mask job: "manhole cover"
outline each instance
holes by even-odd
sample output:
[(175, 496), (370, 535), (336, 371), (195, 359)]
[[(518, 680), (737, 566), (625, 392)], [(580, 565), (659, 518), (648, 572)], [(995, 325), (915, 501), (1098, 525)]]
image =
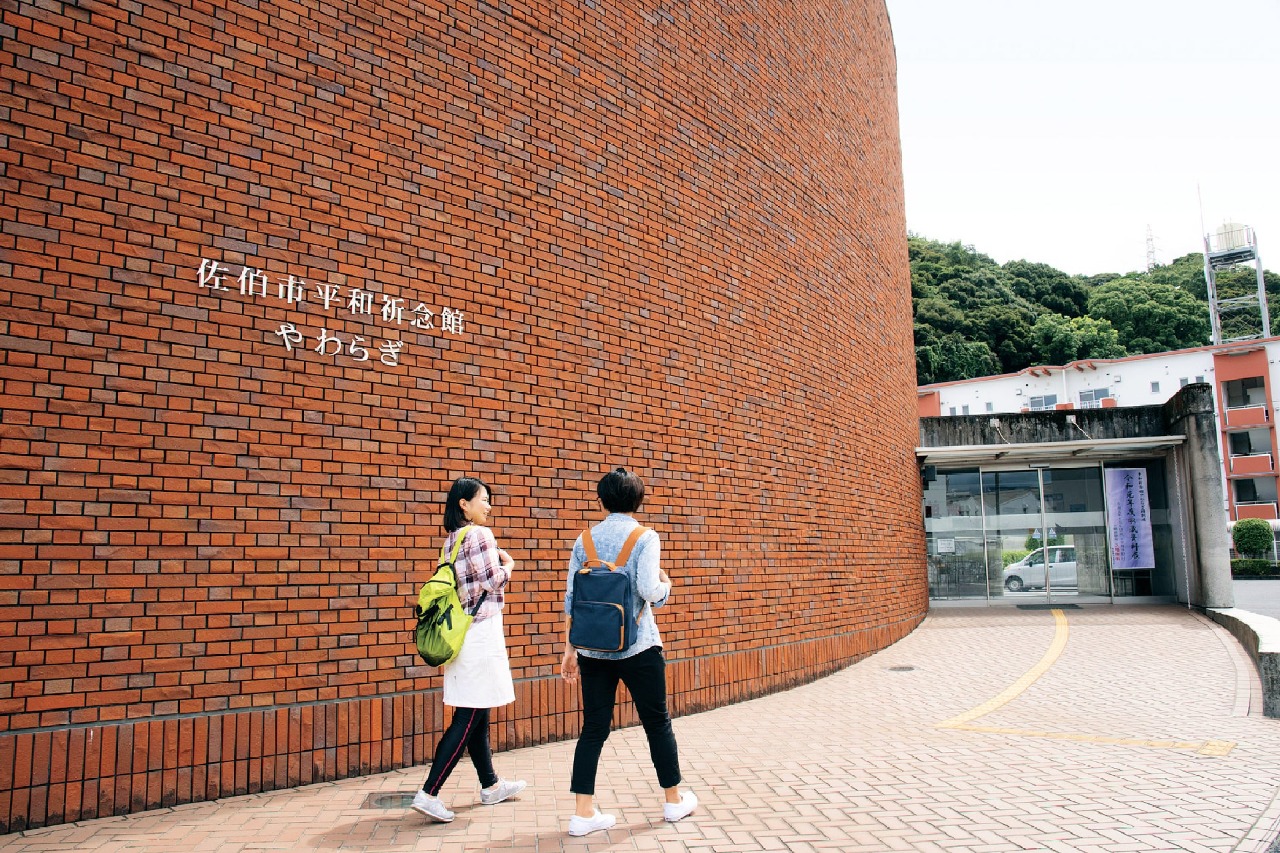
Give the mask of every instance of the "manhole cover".
[(416, 791), (410, 792), (376, 793), (370, 794), (360, 808), (389, 810), (396, 809), (407, 809), (416, 795)]
[(889, 670), (895, 672), (904, 672), (913, 671), (917, 668), (907, 665), (909, 666), (897, 666), (889, 667)]

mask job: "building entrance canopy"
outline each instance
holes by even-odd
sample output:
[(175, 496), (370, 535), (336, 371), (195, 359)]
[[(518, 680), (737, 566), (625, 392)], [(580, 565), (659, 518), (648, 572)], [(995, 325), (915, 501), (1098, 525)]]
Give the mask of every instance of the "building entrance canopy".
[(1093, 440), (995, 444), (960, 445), (916, 448), (917, 457), (923, 465), (989, 465), (997, 463), (1037, 464), (1070, 460), (1082, 462), (1093, 461), (1104, 461), (1145, 456), (1160, 455), (1185, 441), (1184, 435), (1153, 437), (1115, 438)]
[(1008, 601), (1038, 595), (1048, 598), (1069, 594), (1071, 600), (1146, 597), (1173, 599), (1204, 607), (1232, 606), (1228, 536), (1221, 510), (1224, 498), (1212, 387), (1194, 382), (1162, 405), (921, 418), (917, 457), (921, 467), (932, 598)]

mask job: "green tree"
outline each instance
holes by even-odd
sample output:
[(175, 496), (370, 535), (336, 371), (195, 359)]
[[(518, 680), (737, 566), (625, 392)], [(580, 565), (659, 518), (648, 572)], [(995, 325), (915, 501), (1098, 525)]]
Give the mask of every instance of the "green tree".
[[(962, 243), (941, 243), (913, 234), (908, 237), (918, 375), (921, 384), (1015, 371), (1034, 364), (1062, 364), (1085, 358), (1112, 358), (1203, 345), (1209, 341), (1209, 317), (1202, 254), (1191, 253), (1146, 272), (1072, 276), (1047, 265), (1021, 259), (1000, 265), (991, 258)], [(1256, 271), (1243, 265), (1219, 272), (1216, 279), (1220, 298), (1256, 293)], [(1223, 317), (1225, 338), (1264, 333), (1257, 320), (1238, 312)], [(1267, 271), (1263, 278), (1268, 295), (1280, 297), (1280, 277)], [(1280, 302), (1277, 298), (1273, 329), (1280, 330)]]
[(1272, 549), (1274, 542), (1274, 536), (1270, 524), (1265, 520), (1253, 518), (1238, 520), (1232, 530), (1233, 545), (1238, 553), (1246, 557), (1261, 557)]
[(970, 326), (976, 338), (985, 341), (1000, 362), (1000, 372), (1015, 372), (1032, 364), (1032, 331), (1035, 315), (1031, 309), (1015, 302), (998, 304), (983, 306), (973, 313)]
[(1108, 321), (1119, 334), (1119, 339), (1130, 353), (1151, 353), (1207, 344), (1209, 335), (1209, 319), (1205, 304), (1186, 291), (1174, 285), (1153, 282), (1145, 274), (1134, 274), (1109, 281), (1092, 289), (1089, 296), (1088, 313), (1094, 319)]
[(1083, 315), (1087, 308), (1088, 291), (1083, 279), (1069, 275), (1045, 264), (1020, 260), (1006, 263), (1002, 269), (1010, 278), (1013, 291), (1029, 302), (1065, 317), (1077, 317)]
[[(967, 328), (967, 322), (963, 313), (950, 301), (944, 298), (934, 296), (915, 300), (915, 320), (917, 331), (921, 328), (931, 329), (944, 334), (963, 330)], [(925, 343), (917, 338), (917, 345)]]
[[(922, 384), (959, 380), (996, 374), (999, 370), (999, 362), (985, 342), (967, 340), (956, 333), (940, 336), (926, 336), (924, 345), (916, 345), (917, 383)], [(917, 341), (921, 337), (918, 332)]]
[(1083, 281), (1087, 290), (1109, 282), (1122, 277), (1119, 273), (1102, 273), (1084, 277)]
[(1051, 313), (1041, 315), (1036, 321), (1032, 330), (1034, 361), (1038, 364), (1064, 365), (1077, 360), (1092, 358), (1117, 358), (1128, 354), (1120, 343), (1118, 333), (1107, 320), (1097, 320), (1090, 317), (1066, 317)]
[(1207, 301), (1207, 288), (1204, 275), (1204, 256), (1200, 253), (1192, 253), (1178, 258), (1168, 264), (1155, 267), (1145, 276), (1152, 282), (1174, 286), (1186, 291), (1202, 301)]
[[(1037, 530), (1029, 534), (1024, 543), (1028, 552), (1038, 549), (1042, 547), (1042, 543)], [(1065, 544), (1065, 539), (1062, 535), (1054, 534), (1049, 537), (1048, 545), (1051, 546)]]

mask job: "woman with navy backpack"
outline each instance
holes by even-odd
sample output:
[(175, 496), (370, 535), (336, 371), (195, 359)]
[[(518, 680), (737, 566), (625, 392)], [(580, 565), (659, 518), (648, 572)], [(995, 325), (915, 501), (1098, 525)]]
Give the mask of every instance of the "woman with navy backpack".
[(583, 723), (574, 758), (570, 790), (576, 795), (576, 810), (569, 823), (569, 835), (580, 836), (614, 827), (616, 817), (599, 812), (594, 805), (597, 769), (602, 748), (610, 732), (618, 681), (626, 685), (644, 729), (659, 784), (664, 793), (663, 819), (674, 823), (693, 813), (698, 801), (693, 792), (681, 792), (678, 752), (667, 706), (665, 667), (661, 640), (652, 610), (666, 603), (672, 583), (660, 566), (660, 542), (656, 532), (641, 527), (633, 515), (642, 504), (645, 492), (643, 482), (633, 473), (619, 467), (599, 480), (596, 493), (607, 518), (577, 538), (571, 554), (565, 599), (565, 613), (572, 618), (575, 576), (589, 563), (608, 561), (627, 574), (638, 618), (633, 642), (615, 652), (576, 648), (569, 641), (573, 619), (568, 619), (561, 675), (568, 682), (581, 684)]

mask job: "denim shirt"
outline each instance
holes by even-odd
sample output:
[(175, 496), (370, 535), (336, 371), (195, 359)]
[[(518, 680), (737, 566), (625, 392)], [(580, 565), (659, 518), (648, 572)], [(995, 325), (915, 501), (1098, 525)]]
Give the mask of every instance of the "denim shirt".
[[(578, 650), (578, 654), (591, 658), (616, 660), (630, 657), (662, 644), (652, 609), (665, 604), (670, 591), (670, 584), (659, 580), (660, 556), (660, 543), (657, 533), (650, 530), (639, 538), (626, 564), (618, 569), (627, 573), (632, 582), (632, 589), (637, 610), (641, 615), (638, 622), (635, 642), (628, 648), (617, 652)], [(626, 539), (639, 522), (628, 514), (612, 513), (590, 531), (597, 554), (601, 559), (612, 560), (619, 554)], [(586, 557), (580, 534), (573, 547), (569, 566), (564, 606), (566, 615), (571, 611), (574, 579), (577, 571), (583, 567)]]

